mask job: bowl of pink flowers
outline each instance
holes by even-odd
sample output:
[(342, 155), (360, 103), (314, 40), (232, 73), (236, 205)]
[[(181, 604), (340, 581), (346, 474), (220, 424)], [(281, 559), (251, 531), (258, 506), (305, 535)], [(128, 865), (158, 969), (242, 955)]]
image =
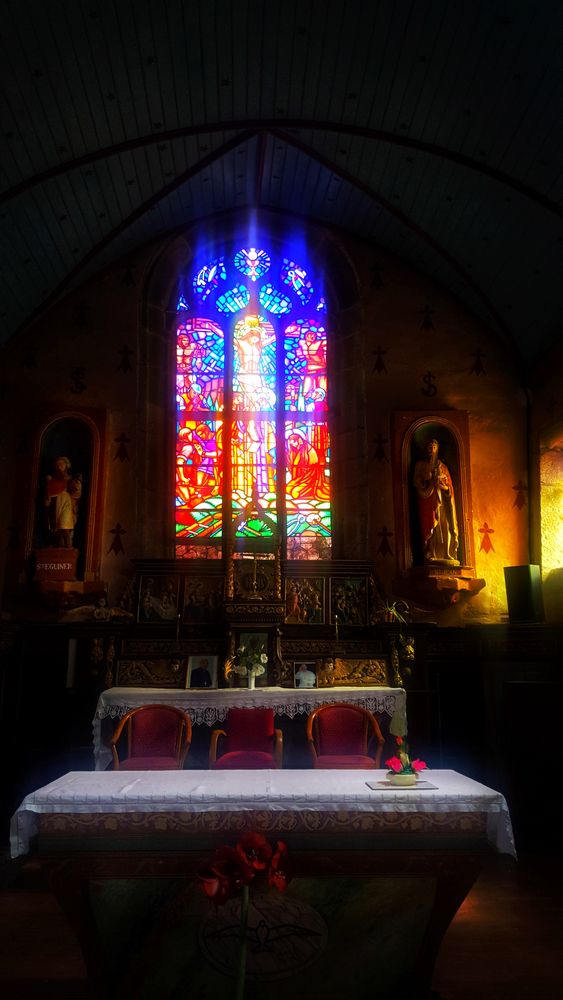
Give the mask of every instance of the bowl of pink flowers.
[(425, 762), (419, 759), (411, 759), (408, 745), (402, 736), (396, 736), (397, 753), (385, 762), (385, 766), (389, 768), (387, 775), (390, 784), (398, 786), (411, 786), (416, 784), (419, 774), (428, 767)]

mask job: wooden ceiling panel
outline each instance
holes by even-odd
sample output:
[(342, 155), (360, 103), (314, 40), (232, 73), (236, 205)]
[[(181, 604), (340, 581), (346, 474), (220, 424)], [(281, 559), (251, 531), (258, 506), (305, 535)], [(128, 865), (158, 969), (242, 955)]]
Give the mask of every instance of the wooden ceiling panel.
[(39, 307), (112, 260), (153, 239), (231, 209), (269, 207), (322, 222), (379, 244), (426, 272), (511, 337), (522, 358), (544, 349), (561, 336), (560, 270), (563, 259), (563, 74), (560, 56), (563, 8), (558, 0), (503, 5), (482, 0), (469, 4), (351, 0), (217, 1), (205, 5), (176, 0), (60, 0), (56, 4), (10, 0), (5, 5), (0, 95), (0, 191), (9, 192), (0, 202), (0, 319), (4, 337), (12, 336)]

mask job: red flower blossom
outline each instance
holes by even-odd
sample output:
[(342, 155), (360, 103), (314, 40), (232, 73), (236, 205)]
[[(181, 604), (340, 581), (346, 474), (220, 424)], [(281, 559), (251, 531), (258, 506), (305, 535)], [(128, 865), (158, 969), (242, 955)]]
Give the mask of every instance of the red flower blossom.
[(228, 845), (222, 845), (215, 851), (215, 859), (212, 863), (212, 868), (217, 864), (222, 866), (223, 870), (230, 872), (237, 892), (244, 885), (250, 883), (254, 877), (254, 870), (249, 866), (235, 849)]
[(222, 862), (210, 867), (200, 869), (197, 874), (200, 886), (205, 894), (218, 906), (226, 902), (236, 890), (236, 886), (230, 872), (222, 866)]
[(385, 766), (391, 769), (395, 772), (399, 772), (403, 770), (403, 765), (400, 759), (396, 755), (385, 762)]
[(271, 859), (268, 874), (268, 880), (270, 887), (276, 888), (279, 892), (284, 892), (291, 879), (291, 874), (289, 868), (289, 857), (286, 845), (281, 841), (277, 841), (275, 850)]
[(404, 741), (402, 737), (400, 736), (396, 736), (396, 743), (398, 747), (402, 746)]
[(259, 834), (254, 832), (249, 832), (243, 836), (236, 846), (236, 852), (243, 863), (251, 869), (264, 872), (272, 856), (272, 848), (266, 838)]
[(234, 895), (241, 894), (242, 898), (241, 920), (247, 920), (244, 900), (248, 901), (249, 886), (262, 871), (266, 877), (270, 887), (284, 893), (291, 879), (288, 851), (284, 842), (278, 840), (274, 848), (261, 834), (250, 832), (243, 836), (234, 849), (227, 845), (220, 846), (208, 866), (199, 869), (197, 876), (200, 887), (207, 897), (217, 906), (223, 904)]
[(416, 772), (426, 769), (427, 765), (424, 761), (417, 759), (413, 760), (411, 765), (413, 770)]
[(232, 896), (240, 891), (243, 886), (248, 884), (254, 878), (254, 871), (244, 863), (233, 848), (225, 845), (216, 850), (215, 857), (209, 866), (201, 869), (197, 873), (200, 886), (205, 894), (217, 905), (222, 905)]

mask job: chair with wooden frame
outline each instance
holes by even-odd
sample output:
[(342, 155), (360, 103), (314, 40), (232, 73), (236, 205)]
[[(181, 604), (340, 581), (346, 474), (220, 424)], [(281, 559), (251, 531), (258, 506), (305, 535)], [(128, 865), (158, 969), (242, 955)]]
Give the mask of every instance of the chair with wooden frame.
[(274, 728), (274, 713), (272, 708), (229, 709), (224, 729), (212, 730), (209, 757), (209, 768), (214, 769), (278, 769), (283, 767), (283, 736), (281, 730)]
[[(375, 769), (380, 767), (384, 740), (378, 723), (372, 713), (363, 707), (346, 703), (320, 705), (307, 718), (306, 733), (314, 768), (325, 769)], [(370, 746), (374, 746), (374, 751), (370, 754)]]
[[(148, 704), (132, 709), (122, 718), (116, 728), (111, 741), (114, 770), (171, 770), (182, 769), (191, 744), (192, 732), (192, 723), (186, 712), (172, 705), (158, 704)], [(118, 744), (123, 734), (126, 741), (126, 755), (120, 755)]]

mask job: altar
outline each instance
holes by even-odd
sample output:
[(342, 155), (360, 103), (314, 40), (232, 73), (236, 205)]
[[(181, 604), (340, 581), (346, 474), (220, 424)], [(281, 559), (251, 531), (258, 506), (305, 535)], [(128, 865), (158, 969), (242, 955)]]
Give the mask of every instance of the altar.
[(96, 995), (171, 998), (203, 994), (210, 1000), (232, 996), (238, 949), (238, 903), (236, 899), (216, 909), (198, 888), (196, 874), (221, 844), (234, 846), (245, 831), (261, 832), (274, 846), (279, 839), (287, 844), (293, 877), (284, 895), (251, 889), (248, 931), (248, 1000), (295, 998), (410, 1000), (429, 997), (434, 962), (445, 931), (491, 852), (515, 854), (509, 810), (502, 794), (453, 771), (429, 771), (418, 788), (389, 787), (385, 771), (302, 771), (220, 772), (188, 770), (175, 772), (73, 772), (26, 796), (11, 822), (11, 851), (14, 858), (33, 851), (77, 933)]
[[(271, 707), (281, 721), (299, 719), (302, 723), (293, 736), (301, 745), (296, 747), (294, 758), (297, 763), (307, 750), (305, 739), (305, 722), (308, 715), (317, 705), (333, 702), (345, 702), (361, 706), (373, 712), (379, 722), (383, 736), (403, 735), (407, 732), (406, 693), (403, 688), (365, 687), (342, 687), (299, 689), (272, 687), (201, 690), (189, 689), (114, 687), (105, 690), (99, 697), (92, 725), (95, 769), (104, 770), (112, 760), (109, 741), (117, 720), (133, 708), (145, 704), (169, 704), (183, 709), (189, 716), (194, 726), (212, 727), (223, 723), (230, 708)], [(291, 766), (291, 740), (285, 737), (292, 734), (284, 732), (284, 767)], [(191, 750), (185, 766), (189, 768), (194, 755)], [(205, 765), (200, 753), (200, 767)]]

